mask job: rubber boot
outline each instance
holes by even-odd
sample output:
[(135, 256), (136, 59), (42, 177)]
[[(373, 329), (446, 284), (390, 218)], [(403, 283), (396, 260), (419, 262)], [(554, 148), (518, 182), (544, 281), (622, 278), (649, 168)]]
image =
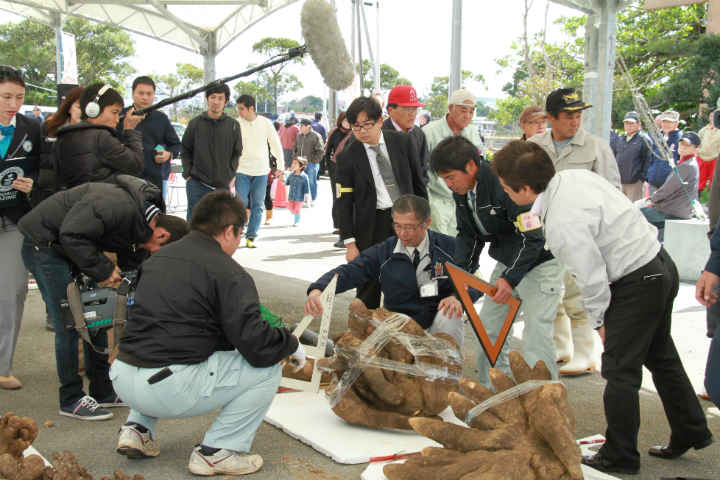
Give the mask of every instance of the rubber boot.
[(574, 351), (571, 361), (559, 369), (559, 373), (563, 375), (577, 375), (591, 372), (596, 369), (594, 354), (595, 333), (589, 325), (588, 319), (582, 320), (571, 320), (571, 329)]
[(300, 221), (300, 214), (294, 214), (295, 221), (294, 222), (293, 226), (298, 226)]
[(570, 361), (573, 353), (573, 346), (571, 336), (571, 326), (570, 319), (567, 317), (562, 300), (559, 305), (554, 325), (553, 341), (556, 349), (556, 362), (560, 363)]
[(266, 221), (263, 223), (266, 225), (271, 225), (272, 223), (273, 214), (273, 210), (265, 210), (266, 216)]

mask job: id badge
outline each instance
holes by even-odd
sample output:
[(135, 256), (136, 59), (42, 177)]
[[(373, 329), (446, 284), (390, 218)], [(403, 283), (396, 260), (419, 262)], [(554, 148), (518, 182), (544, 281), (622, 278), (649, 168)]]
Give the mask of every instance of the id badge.
[(423, 284), (420, 288), (420, 295), (422, 298), (438, 296), (439, 292), (438, 288), (438, 284), (436, 280), (432, 280), (427, 283)]
[(517, 220), (515, 223), (521, 232), (526, 232), (534, 230), (540, 228), (542, 225), (538, 216), (528, 212), (518, 215)]

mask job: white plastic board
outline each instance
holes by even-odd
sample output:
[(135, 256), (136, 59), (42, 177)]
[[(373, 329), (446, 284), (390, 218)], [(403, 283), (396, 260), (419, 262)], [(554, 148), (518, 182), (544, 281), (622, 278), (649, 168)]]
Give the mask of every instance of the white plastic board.
[[(324, 390), (316, 393), (298, 392), (289, 392), (277, 394), (264, 420), (281, 429), (291, 436), (300, 440), (339, 463), (346, 464), (368, 463), (371, 457), (392, 455), (401, 452), (416, 452), (428, 446), (440, 446), (439, 444), (413, 431), (378, 429), (349, 424), (334, 413), (325, 399)], [(449, 408), (439, 415), (446, 421), (461, 424)]]
[[(380, 462), (369, 464), (368, 468), (361, 474), (361, 480), (388, 480), (387, 478), (383, 473), (383, 467), (389, 463), (404, 463), (406, 460), (398, 460), (400, 461), (388, 462)], [(585, 480), (606, 480), (617, 479), (619, 478), (598, 471), (584, 465), (581, 466)], [(597, 453), (589, 450), (589, 448), (594, 445), (581, 445), (582, 455), (588, 455)], [(588, 440), (603, 439), (603, 435), (595, 435), (595, 436), (583, 438), (577, 441)]]

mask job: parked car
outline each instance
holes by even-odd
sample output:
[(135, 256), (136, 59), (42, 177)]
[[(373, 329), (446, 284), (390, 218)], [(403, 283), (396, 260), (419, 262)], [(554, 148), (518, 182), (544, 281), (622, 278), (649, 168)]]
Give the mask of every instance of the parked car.
[(180, 123), (172, 122), (171, 123), (171, 124), (175, 130), (180, 140), (182, 140), (185, 131), (187, 127), (187, 126)]

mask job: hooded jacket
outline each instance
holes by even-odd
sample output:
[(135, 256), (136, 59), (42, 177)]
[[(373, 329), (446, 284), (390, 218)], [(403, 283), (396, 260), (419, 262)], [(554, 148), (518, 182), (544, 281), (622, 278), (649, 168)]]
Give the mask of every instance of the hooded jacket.
[(73, 263), (87, 275), (100, 282), (109, 278), (115, 267), (103, 252), (127, 253), (136, 251), (138, 244), (148, 241), (153, 232), (146, 218), (146, 202), (154, 203), (163, 212), (165, 207), (161, 191), (151, 183), (134, 177), (119, 175), (116, 185), (100, 183), (89, 183), (55, 194), (23, 217), (18, 226), (21, 233), (39, 249)]
[(143, 154), (142, 139), (141, 133), (137, 131), (123, 131), (123, 144), (116, 137), (116, 130), (107, 126), (94, 124), (84, 120), (75, 124), (63, 126), (56, 131), (57, 138), (53, 146), (56, 164), (56, 172), (59, 173), (66, 187), (70, 188), (90, 182), (98, 182), (114, 184), (118, 175), (123, 174), (136, 176), (142, 173), (145, 163)]
[(206, 111), (189, 122), (183, 137), (181, 155), (183, 171), (182, 176), (186, 181), (191, 177), (210, 187), (217, 188), (224, 188), (229, 186), (237, 171), (240, 157), (242, 153), (242, 141), (239, 122), (223, 113), (217, 120), (210, 117)]
[(466, 195), (452, 194), (456, 204), (458, 234), (456, 238), (455, 257), (457, 266), (469, 272), (474, 272), (477, 268), (480, 254), (486, 243), (490, 243), (489, 252), (490, 257), (508, 267), (500, 275), (514, 288), (521, 282), (527, 272), (536, 266), (553, 258), (551, 253), (544, 249), (545, 239), (540, 228), (522, 233), (514, 223), (519, 215), (530, 211), (532, 205), (520, 206), (514, 203), (504, 191), (497, 176), (491, 172), (489, 162), (481, 160), (476, 177), (477, 181), (476, 194), (476, 213), (488, 235), (483, 234), (475, 222), (470, 203)]

